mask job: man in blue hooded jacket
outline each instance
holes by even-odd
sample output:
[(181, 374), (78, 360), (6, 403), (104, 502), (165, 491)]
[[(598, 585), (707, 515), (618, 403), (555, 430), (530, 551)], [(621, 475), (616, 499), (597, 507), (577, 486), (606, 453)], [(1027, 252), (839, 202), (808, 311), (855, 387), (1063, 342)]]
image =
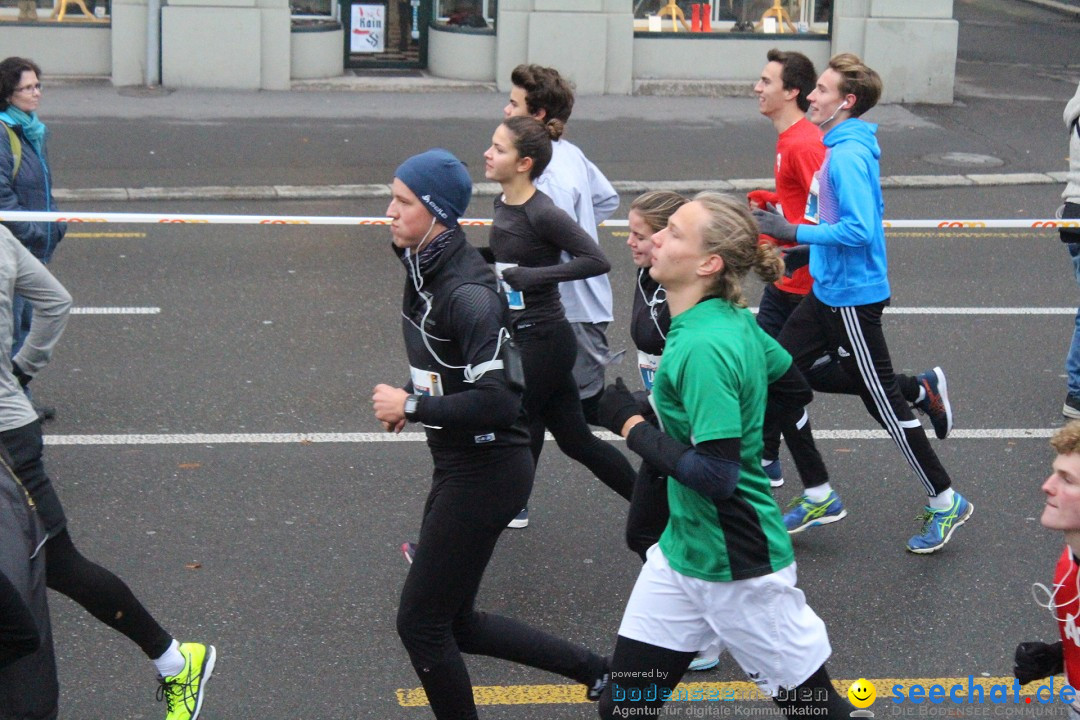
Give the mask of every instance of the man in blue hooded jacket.
[[(827, 155), (811, 186), (805, 213), (806, 224), (794, 226), (779, 214), (756, 211), (762, 232), (782, 240), (793, 240), (809, 246), (809, 268), (814, 281), (812, 292), (796, 309), (778, 338), (815, 390), (859, 395), (870, 413), (889, 432), (928, 495), (920, 531), (908, 540), (907, 550), (920, 554), (933, 553), (946, 545), (955, 529), (972, 516), (973, 505), (951, 488), (951, 482), (905, 397), (916, 397), (915, 407), (951, 421), (945, 378), (939, 367), (912, 378), (895, 375), (882, 327), (882, 313), (890, 299), (880, 180), (880, 148), (875, 137), (877, 126), (860, 118), (877, 103), (883, 87), (879, 75), (851, 53), (833, 56), (810, 96), (810, 120), (821, 127)], [(846, 515), (836, 492), (827, 484), (807, 488), (784, 517), (790, 532)], [(830, 354), (839, 361), (814, 370), (815, 360)], [(901, 388), (902, 382), (919, 386)]]

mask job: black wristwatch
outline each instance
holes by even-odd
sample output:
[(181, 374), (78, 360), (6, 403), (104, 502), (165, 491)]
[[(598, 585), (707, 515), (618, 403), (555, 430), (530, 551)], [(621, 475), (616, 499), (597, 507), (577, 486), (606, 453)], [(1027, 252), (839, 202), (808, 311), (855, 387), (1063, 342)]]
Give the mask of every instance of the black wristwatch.
[(411, 394), (407, 396), (404, 405), (404, 414), (407, 421), (412, 422), (417, 422), (417, 413), (420, 396), (416, 394)]

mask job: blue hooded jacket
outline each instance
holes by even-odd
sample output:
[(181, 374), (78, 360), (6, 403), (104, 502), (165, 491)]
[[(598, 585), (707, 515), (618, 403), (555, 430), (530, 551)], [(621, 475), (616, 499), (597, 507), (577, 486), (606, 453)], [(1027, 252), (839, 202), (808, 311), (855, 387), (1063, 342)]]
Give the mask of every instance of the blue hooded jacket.
[(890, 297), (883, 220), (884, 206), (880, 183), (880, 149), (875, 136), (877, 125), (853, 117), (840, 123), (822, 138), (827, 151), (823, 165), (815, 176), (816, 198), (813, 186), (806, 213), (807, 219), (819, 224), (797, 226), (797, 242), (810, 245), (809, 271), (814, 279), (813, 292), (824, 304), (834, 307), (865, 305), (885, 301)]
[[(48, 135), (42, 140), (40, 155), (23, 133), (18, 125), (12, 128), (21, 141), (21, 164), (13, 183), (11, 175), (15, 163), (8, 133), (0, 126), (0, 210), (53, 211), (57, 209), (53, 198), (46, 146)], [(44, 263), (48, 263), (66, 230), (66, 224), (41, 222), (6, 222), (3, 223), (32, 254)]]

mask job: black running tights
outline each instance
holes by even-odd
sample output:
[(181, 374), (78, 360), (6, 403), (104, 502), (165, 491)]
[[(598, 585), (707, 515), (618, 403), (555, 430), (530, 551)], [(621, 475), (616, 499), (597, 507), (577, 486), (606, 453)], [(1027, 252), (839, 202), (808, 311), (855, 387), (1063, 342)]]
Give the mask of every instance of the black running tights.
[(515, 338), (521, 348), (526, 385), (523, 400), (528, 419), (534, 465), (538, 461), (544, 441), (545, 428), (551, 432), (561, 450), (568, 456), (586, 466), (598, 479), (625, 499), (630, 500), (635, 472), (624, 454), (612, 445), (596, 437), (586, 423), (576, 383), (572, 371), (577, 351), (575, 336), (568, 322), (563, 320), (543, 323), (516, 331)]
[(156, 659), (167, 650), (173, 638), (161, 627), (118, 576), (82, 556), (74, 545), (68, 532), (65, 528), (46, 543), (46, 570), (47, 586), (74, 600), (98, 620), (123, 634), (136, 643), (149, 658)]

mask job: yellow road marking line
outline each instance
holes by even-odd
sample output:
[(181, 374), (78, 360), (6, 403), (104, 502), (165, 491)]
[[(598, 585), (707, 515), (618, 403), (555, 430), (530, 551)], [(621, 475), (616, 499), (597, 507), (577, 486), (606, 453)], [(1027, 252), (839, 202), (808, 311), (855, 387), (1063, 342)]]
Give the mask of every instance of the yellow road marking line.
[(890, 237), (921, 238), (1030, 238), (1034, 234), (1029, 232), (968, 232), (946, 231), (924, 231), (920, 232), (906, 231), (892, 231), (886, 230), (886, 234)]
[[(571, 704), (587, 702), (584, 685), (556, 685), (547, 685), (473, 686), (475, 705)], [(743, 681), (725, 682), (682, 682), (672, 693), (686, 692), (686, 696), (741, 701), (769, 701), (768, 697), (762, 694), (754, 683)], [(906, 699), (912, 686), (919, 685), (926, 690), (934, 685), (941, 685), (946, 691), (944, 704), (952, 704), (947, 691), (955, 685), (963, 686), (963, 694), (957, 692), (958, 697), (967, 698), (968, 677), (954, 678), (874, 678), (869, 680), (875, 687), (878, 700), (891, 699), (894, 686), (900, 686)], [(1005, 686), (1008, 690), (1005, 704), (1012, 704), (1015, 678), (1011, 677), (980, 677), (972, 677), (971, 686), (983, 688), (982, 704), (992, 704), (989, 692), (993, 686)], [(395, 691), (401, 707), (419, 707), (429, 705), (424, 688), (410, 688)], [(1021, 687), (1020, 697), (1029, 697), (1050, 681), (1037, 681)], [(832, 682), (837, 691), (845, 695), (855, 679), (837, 679)], [(1055, 703), (1066, 680), (1060, 676), (1053, 680)]]

